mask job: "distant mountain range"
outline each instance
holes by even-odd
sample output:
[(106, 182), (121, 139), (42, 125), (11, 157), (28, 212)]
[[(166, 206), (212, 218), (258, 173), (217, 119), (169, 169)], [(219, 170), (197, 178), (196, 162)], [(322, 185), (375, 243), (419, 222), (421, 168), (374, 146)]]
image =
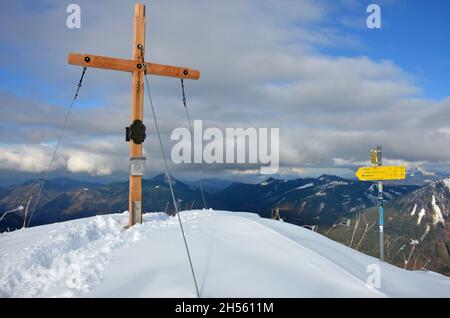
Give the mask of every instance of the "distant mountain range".
[(211, 194), (215, 194), (223, 190), (233, 183), (233, 181), (214, 178), (208, 178), (199, 180), (191, 181), (183, 181), (184, 183), (188, 185), (193, 189), (200, 189), (200, 184), (203, 186), (204, 190), (210, 193)]
[[(360, 182), (329, 175), (324, 175), (317, 178), (303, 178), (292, 180), (279, 180), (270, 178), (258, 184), (248, 184), (234, 183), (215, 196), (218, 200), (218, 208), (236, 211), (246, 211), (255, 212), (264, 217), (270, 217), (272, 209), (280, 208), (282, 218), (290, 223), (299, 224), (330, 226), (341, 216), (361, 210), (376, 204), (377, 189), (374, 183)], [(385, 190), (387, 199), (394, 198), (417, 189), (419, 186), (409, 185), (386, 185)], [(219, 202), (225, 203), (222, 207)]]
[[(62, 178), (47, 180), (38, 204), (31, 221), (31, 226), (58, 222), (96, 215), (122, 212), (128, 209), (128, 182), (116, 182), (105, 185)], [(159, 175), (149, 180), (145, 179), (142, 183), (143, 195), (143, 210), (148, 211), (172, 211), (173, 207), (166, 175)], [(5, 211), (13, 209), (20, 205), (25, 206), (29, 198), (33, 196), (30, 206), (30, 211), (33, 206), (42, 180), (32, 180), (19, 185), (7, 187), (0, 190), (0, 211)], [(179, 204), (183, 209), (190, 208), (203, 208), (200, 192), (179, 181), (174, 180), (174, 188), (179, 200)], [(0, 224), (0, 230), (13, 229), (21, 226), (23, 222), (23, 215), (9, 214)], [(206, 199), (210, 201), (210, 194), (206, 193)]]
[(400, 180), (392, 183), (396, 184), (411, 185), (417, 185), (421, 186), (437, 181), (447, 178), (450, 175), (436, 172), (430, 172), (420, 167), (415, 167), (417, 168), (408, 169), (407, 176), (406, 180)]
[[(270, 178), (258, 184), (230, 183), (214, 180), (203, 180), (208, 208), (254, 212), (269, 218), (273, 209), (280, 208), (286, 221), (297, 224), (319, 223), (323, 225), (333, 224), (338, 217), (376, 204), (376, 190), (373, 184), (354, 181), (334, 176), (324, 175), (318, 178), (303, 178), (292, 180), (279, 180)], [(58, 178), (47, 181), (36, 209), (32, 218), (31, 225), (41, 225), (100, 214), (117, 213), (128, 209), (128, 182), (115, 182), (106, 185), (63, 178)], [(143, 211), (174, 211), (167, 179), (163, 173), (149, 180), (143, 179)], [(0, 189), (0, 213), (16, 208), (20, 205), (25, 206), (29, 198), (34, 196), (29, 207), (33, 207), (42, 180), (33, 180), (21, 184)], [(181, 209), (203, 208), (203, 202), (197, 182), (188, 184), (174, 179), (174, 189)], [(22, 227), (24, 216), (20, 214), (8, 214), (0, 224), (0, 231)], [(392, 185), (386, 187), (386, 198), (393, 198), (417, 189), (417, 186)]]

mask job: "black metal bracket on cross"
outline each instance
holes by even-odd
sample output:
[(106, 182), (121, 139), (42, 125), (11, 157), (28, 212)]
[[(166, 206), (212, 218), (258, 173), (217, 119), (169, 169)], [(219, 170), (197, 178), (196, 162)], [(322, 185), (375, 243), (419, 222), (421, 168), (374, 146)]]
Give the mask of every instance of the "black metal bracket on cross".
[(142, 121), (140, 120), (135, 120), (130, 126), (125, 128), (126, 130), (125, 140), (128, 142), (132, 140), (135, 144), (140, 144), (144, 142), (146, 137), (146, 128)]

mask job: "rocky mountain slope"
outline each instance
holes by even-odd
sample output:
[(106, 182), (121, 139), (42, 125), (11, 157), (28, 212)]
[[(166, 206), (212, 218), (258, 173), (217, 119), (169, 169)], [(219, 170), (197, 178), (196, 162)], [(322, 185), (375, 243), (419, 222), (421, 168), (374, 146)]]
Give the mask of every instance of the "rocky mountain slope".
[[(450, 276), (450, 179), (444, 179), (429, 184), (415, 191), (387, 202), (385, 206), (384, 228), (385, 232), (385, 254), (386, 260), (401, 267), (412, 269), (428, 268)], [(359, 226), (355, 229), (358, 217), (353, 215), (350, 227), (339, 226), (327, 231), (330, 237), (349, 245), (354, 237), (351, 246), (356, 248), (364, 232), (366, 222), (370, 225), (375, 224), (367, 233), (357, 248), (364, 252), (375, 256), (379, 256), (378, 231), (378, 212), (376, 206), (362, 212), (359, 218)]]

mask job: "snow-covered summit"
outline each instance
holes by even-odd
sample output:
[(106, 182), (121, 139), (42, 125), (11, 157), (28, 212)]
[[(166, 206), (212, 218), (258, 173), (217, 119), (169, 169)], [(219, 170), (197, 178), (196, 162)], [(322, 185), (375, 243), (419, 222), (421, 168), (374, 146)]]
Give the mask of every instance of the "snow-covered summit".
[(436, 182), (436, 183), (440, 183), (444, 184), (447, 188), (450, 193), (450, 177), (448, 178), (446, 178)]
[[(205, 210), (181, 212), (200, 291), (201, 297), (429, 297), (450, 297), (450, 279), (437, 273), (419, 271), (413, 272), (403, 270), (360, 253), (306, 229), (286, 223), (260, 218), (255, 214)], [(122, 229), (129, 219), (127, 213), (115, 215), (100, 216), (26, 229), (0, 235), (0, 297), (44, 296), (85, 297), (195, 297), (195, 291), (177, 219), (161, 213), (144, 214), (144, 223), (127, 230)], [(380, 273), (380, 288), (371, 287), (366, 281), (373, 281), (374, 274)]]

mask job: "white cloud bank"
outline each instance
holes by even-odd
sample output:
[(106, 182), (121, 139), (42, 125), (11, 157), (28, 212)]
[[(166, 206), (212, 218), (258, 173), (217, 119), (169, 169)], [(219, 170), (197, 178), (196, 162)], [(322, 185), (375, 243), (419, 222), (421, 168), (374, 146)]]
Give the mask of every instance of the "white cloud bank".
[[(415, 76), (387, 59), (378, 61), (365, 56), (339, 57), (322, 54), (320, 48), (347, 46), (360, 53), (361, 40), (342, 30), (333, 29), (326, 24), (331, 10), (323, 1), (293, 1), (187, 1), (151, 1), (148, 5), (149, 16), (147, 57), (158, 62), (192, 66), (202, 71), (201, 81), (186, 83), (192, 119), (203, 119), (208, 126), (227, 127), (280, 127), (280, 162), (282, 170), (297, 173), (321, 169), (333, 169), (367, 161), (369, 148), (383, 143), (387, 160), (409, 164), (446, 163), (450, 162), (450, 99), (439, 101), (422, 98), (420, 84)], [(116, 1), (106, 3), (80, 0), (84, 22), (79, 31), (65, 29), (65, 7), (60, 1), (48, 1), (49, 7), (37, 13), (19, 1), (0, 11), (0, 28), (7, 30), (20, 13), (23, 26), (14, 33), (2, 32), (0, 40), (18, 48), (25, 42), (34, 47), (33, 56), (17, 56), (8, 51), (0, 51), (0, 61), (8, 61), (8, 65), (0, 64), (5, 69), (13, 67), (19, 73), (25, 70), (33, 77), (32, 83), (44, 79), (50, 86), (58, 88), (51, 96), (67, 99), (79, 74), (79, 69), (66, 65), (66, 52), (75, 51), (126, 57), (130, 55), (132, 2)], [(123, 139), (123, 127), (129, 125), (130, 79), (127, 75), (100, 70), (89, 69), (81, 93), (80, 102), (95, 100), (97, 106), (90, 108), (75, 108), (56, 168), (63, 168), (73, 172), (85, 172), (95, 175), (104, 175), (127, 170), (128, 147)], [(38, 144), (54, 142), (63, 110), (60, 106), (35, 101), (39, 93), (24, 97), (0, 91), (1, 100), (0, 117), (7, 124), (0, 127), (0, 169), (40, 172), (47, 168), (50, 150)], [(179, 80), (151, 77), (151, 83), (160, 124), (168, 147), (171, 129), (187, 126), (181, 106)], [(145, 144), (150, 166), (162, 170), (161, 157), (151, 120), (147, 116), (148, 140)], [(257, 169), (246, 167), (234, 167), (229, 172), (235, 174), (240, 168), (244, 174)], [(183, 165), (174, 168), (196, 171), (199, 167)], [(91, 139), (102, 140), (102, 147)], [(11, 126), (16, 127), (15, 134), (11, 134)], [(216, 175), (216, 168), (208, 167)]]

